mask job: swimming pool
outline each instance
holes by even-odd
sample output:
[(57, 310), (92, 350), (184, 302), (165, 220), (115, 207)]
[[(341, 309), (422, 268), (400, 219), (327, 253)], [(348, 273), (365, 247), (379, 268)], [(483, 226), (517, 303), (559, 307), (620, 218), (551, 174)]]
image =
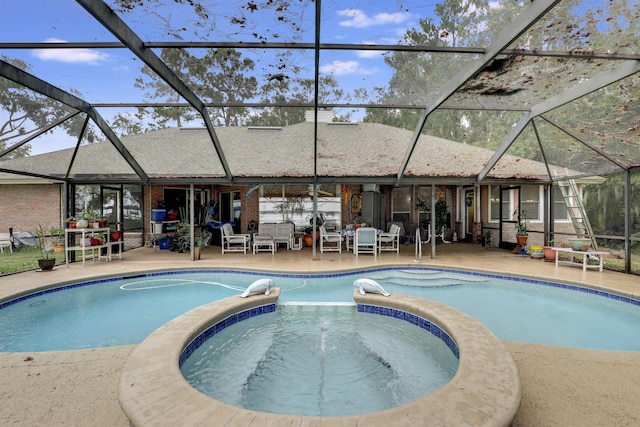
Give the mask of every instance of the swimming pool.
[(173, 318), (197, 306), (240, 293), (253, 281), (263, 277), (272, 278), (282, 291), (280, 300), (286, 302), (353, 302), (353, 282), (356, 278), (369, 277), (378, 281), (388, 292), (414, 295), (443, 303), (466, 313), (486, 326), (501, 339), (571, 347), (631, 351), (640, 351), (640, 337), (636, 330), (640, 320), (640, 301), (629, 298), (591, 289), (545, 281), (447, 269), (416, 267), (386, 267), (328, 274), (292, 274), (222, 270), (186, 270), (154, 273), (85, 282), (39, 292), (0, 304), (0, 351), (45, 351), (90, 348), (139, 343), (153, 331)]

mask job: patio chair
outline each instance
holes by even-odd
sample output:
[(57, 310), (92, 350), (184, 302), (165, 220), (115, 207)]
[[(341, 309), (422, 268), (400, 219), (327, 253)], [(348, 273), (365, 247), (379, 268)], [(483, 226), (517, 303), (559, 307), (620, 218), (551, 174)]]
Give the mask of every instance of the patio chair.
[(354, 242), (354, 246), (353, 250), (356, 257), (360, 254), (373, 254), (376, 258), (378, 253), (377, 236), (377, 229), (372, 227), (360, 227), (356, 231)]
[(320, 229), (320, 247), (321, 253), (332, 251), (336, 251), (341, 253), (342, 244), (343, 238), (340, 232), (331, 232), (327, 231), (325, 226), (321, 224)]
[(9, 233), (0, 233), (0, 252), (3, 252), (5, 247), (9, 248), (10, 252), (13, 252), (13, 247), (11, 241), (11, 237)]
[(394, 251), (399, 253), (400, 226), (396, 224), (391, 224), (389, 232), (385, 232), (381, 233), (378, 237), (378, 249), (380, 253), (383, 251)]
[(273, 237), (276, 246), (280, 244), (285, 244), (287, 249), (291, 249), (294, 245), (294, 239), (295, 227), (294, 223), (288, 222), (283, 222), (275, 224), (275, 231)]
[(222, 225), (221, 231), (222, 233), (222, 255), (226, 252), (242, 252), (246, 254), (249, 248), (250, 236), (249, 234), (235, 234), (232, 225), (228, 223)]

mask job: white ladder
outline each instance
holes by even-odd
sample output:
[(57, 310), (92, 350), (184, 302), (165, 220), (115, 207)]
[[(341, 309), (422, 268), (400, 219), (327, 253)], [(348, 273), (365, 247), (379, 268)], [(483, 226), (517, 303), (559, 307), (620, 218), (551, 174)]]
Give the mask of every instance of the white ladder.
[(558, 186), (562, 194), (571, 221), (578, 237), (588, 238), (591, 240), (593, 249), (598, 250), (597, 243), (591, 226), (583, 204), (581, 196), (576, 185), (575, 180), (568, 180), (558, 181)]

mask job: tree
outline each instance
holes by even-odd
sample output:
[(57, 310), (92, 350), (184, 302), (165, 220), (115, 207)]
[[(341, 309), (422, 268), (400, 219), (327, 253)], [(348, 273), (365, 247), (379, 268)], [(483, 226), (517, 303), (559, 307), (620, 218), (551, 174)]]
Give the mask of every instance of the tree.
[[(254, 62), (247, 58), (241, 58), (241, 54), (234, 49), (208, 49), (203, 56), (199, 58), (193, 55), (186, 49), (172, 49), (164, 48), (161, 53), (161, 58), (178, 78), (182, 79), (193, 92), (205, 102), (228, 104), (240, 103), (255, 96), (257, 85), (255, 77), (245, 75), (253, 70)], [(140, 107), (134, 117), (118, 116), (118, 123), (121, 130), (141, 128), (147, 130), (168, 127), (168, 123), (172, 121), (180, 128), (184, 122), (193, 121), (196, 117), (192, 109), (181, 107), (155, 107), (148, 112)], [(146, 65), (142, 69), (142, 74), (147, 78), (141, 77), (136, 79), (135, 87), (145, 90), (147, 99), (157, 99), (170, 103), (177, 103), (183, 101), (179, 94)], [(228, 126), (241, 126), (248, 115), (248, 110), (244, 107), (214, 107), (207, 109), (215, 125)], [(128, 121), (137, 121), (138, 125), (133, 125)]]
[[(446, 84), (450, 77), (469, 59), (459, 54), (451, 54), (404, 52), (395, 52), (385, 58), (387, 65), (395, 70), (387, 89), (377, 89), (380, 102), (388, 104), (414, 104), (418, 107), (426, 105)], [(404, 44), (415, 46), (456, 46), (460, 43), (467, 42), (479, 31), (475, 25), (482, 13), (488, 9), (488, 2), (484, 0), (474, 0), (463, 2), (455, 0), (446, 0), (436, 6), (435, 13), (437, 17), (420, 19), (418, 26), (407, 31), (404, 37)], [(439, 112), (439, 120), (429, 120), (424, 131), (448, 139), (463, 140), (470, 132), (461, 125), (465, 122), (463, 112), (450, 110)], [(422, 112), (419, 108), (414, 110), (402, 109), (385, 110), (380, 109), (368, 109), (363, 121), (373, 121), (410, 129), (415, 129)]]
[[(34, 134), (42, 128), (74, 111), (73, 109), (47, 97), (4, 78), (0, 78), (0, 105), (7, 116), (6, 121), (0, 125), (0, 150), (4, 150)], [(70, 135), (78, 136), (82, 128), (84, 120), (83, 116), (77, 116), (59, 125)], [(29, 156), (31, 148), (29, 144), (26, 144), (5, 155), (3, 159)], [(27, 72), (31, 70), (32, 66), (22, 60), (9, 58), (2, 56), (3, 61), (11, 64)], [(94, 130), (88, 126), (85, 132), (85, 141), (94, 142), (96, 137)], [(71, 88), (70, 93), (79, 96), (79, 92)]]
[[(260, 88), (260, 94), (263, 102), (268, 103), (312, 103), (314, 99), (314, 79), (291, 78), (283, 74), (270, 77), (267, 83)], [(273, 106), (264, 109), (258, 113), (248, 118), (247, 124), (257, 126), (287, 126), (305, 121), (305, 112), (309, 109), (304, 107), (291, 107)], [(336, 102), (344, 98), (344, 91), (340, 88), (338, 83), (332, 75), (319, 77), (319, 104)], [(350, 113), (333, 117), (339, 121), (350, 121)]]

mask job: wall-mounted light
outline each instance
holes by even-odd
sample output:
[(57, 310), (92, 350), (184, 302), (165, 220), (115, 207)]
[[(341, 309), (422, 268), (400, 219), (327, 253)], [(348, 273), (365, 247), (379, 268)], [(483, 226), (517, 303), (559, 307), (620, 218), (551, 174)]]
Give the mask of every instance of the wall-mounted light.
[(470, 196), (469, 195), (466, 199), (466, 204), (467, 206), (471, 206), (473, 203), (473, 198)]

